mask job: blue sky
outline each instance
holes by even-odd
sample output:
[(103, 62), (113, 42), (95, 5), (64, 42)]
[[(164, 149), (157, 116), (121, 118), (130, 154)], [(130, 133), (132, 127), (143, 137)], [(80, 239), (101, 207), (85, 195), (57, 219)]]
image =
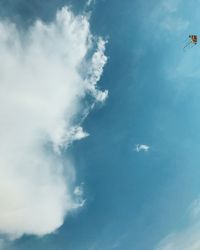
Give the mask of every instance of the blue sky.
[[(200, 77), (199, 64), (199, 46), (183, 51), (185, 40), (190, 33), (199, 34), (198, 25), (199, 1), (188, 1), (168, 0), (132, 1), (96, 0), (86, 7), (86, 1), (79, 0), (73, 1), (28, 1), (0, 1), (0, 14), (3, 19), (8, 19), (16, 23), (19, 30), (26, 33), (28, 28), (39, 18), (47, 22), (54, 20), (56, 10), (69, 5), (75, 16), (89, 14), (90, 32), (95, 38), (99, 36), (107, 40), (105, 54), (108, 60), (104, 67), (103, 59), (98, 61), (103, 70), (98, 86), (93, 88), (92, 78), (88, 77), (89, 87), (78, 85), (72, 94), (71, 90), (76, 83), (73, 79), (82, 78), (73, 67), (73, 56), (80, 62), (76, 51), (67, 54), (70, 58), (66, 66), (74, 72), (66, 98), (79, 105), (67, 104), (66, 113), (72, 115), (68, 118), (68, 136), (65, 142), (54, 136), (53, 118), (58, 119), (57, 113), (47, 117), (52, 125), (51, 127), (42, 122), (42, 126), (52, 136), (49, 142), (60, 147), (62, 153), (53, 158), (57, 167), (57, 158), (73, 167), (67, 167), (64, 172), (69, 203), (64, 221), (60, 227), (56, 224), (49, 234), (38, 226), (33, 230), (29, 224), (23, 231), (17, 223), (10, 229), (7, 223), (0, 230), (9, 235), (24, 232), (13, 240), (7, 240), (2, 235), (2, 250), (46, 249), (53, 250), (109, 250), (113, 249), (128, 250), (192, 250), (199, 249), (200, 220), (199, 155), (200, 124), (199, 113), (199, 81)], [(58, 175), (59, 190), (55, 189), (55, 183), (46, 178), (56, 197), (62, 192), (63, 179)], [(83, 122), (73, 127), (74, 120), (78, 120), (86, 105), (91, 110)], [(58, 39), (58, 56), (56, 52), (56, 45), (50, 52), (55, 53), (56, 61), (61, 59), (63, 42)], [(80, 43), (71, 35), (71, 40), (77, 42), (77, 48), (82, 52), (86, 48)], [(96, 74), (82, 62), (84, 74)], [(52, 202), (48, 200), (47, 211), (53, 219), (55, 213), (51, 211)], [(64, 108), (56, 98), (55, 105), (49, 106), (53, 111), (58, 102), (58, 108)], [(102, 100), (98, 97), (108, 89), (108, 97)], [(77, 196), (70, 195), (76, 186), (80, 192)], [(48, 68), (41, 63), (43, 73), (48, 75)], [(77, 20), (75, 34), (82, 27)], [(38, 153), (28, 151), (28, 155), (38, 157)], [(52, 83), (49, 93), (57, 87)], [(70, 41), (67, 46), (73, 51)], [(93, 64), (88, 60), (88, 64), (95, 68)], [(37, 80), (43, 79), (39, 73)], [(90, 106), (95, 98), (95, 106)], [(27, 172), (22, 168), (22, 176)], [(43, 201), (32, 199), (35, 203)], [(78, 101), (75, 96), (82, 96)], [(44, 33), (38, 33), (42, 38)], [(63, 143), (69, 143), (68, 148)], [(33, 220), (30, 215), (30, 225)], [(50, 69), (55, 65), (49, 64)], [(14, 68), (18, 76), (18, 69)], [(3, 215), (0, 220), (4, 221)], [(34, 114), (38, 118), (38, 113)]]

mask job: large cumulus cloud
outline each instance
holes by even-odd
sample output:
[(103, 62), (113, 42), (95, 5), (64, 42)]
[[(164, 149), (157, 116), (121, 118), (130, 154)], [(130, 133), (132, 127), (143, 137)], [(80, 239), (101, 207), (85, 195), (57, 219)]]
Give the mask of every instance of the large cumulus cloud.
[[(75, 197), (81, 193), (73, 192), (75, 177), (75, 169), (69, 162), (63, 161), (63, 150), (75, 140), (79, 140), (89, 135), (81, 128), (81, 122), (88, 113), (89, 106), (85, 107), (82, 100), (88, 95), (93, 95), (93, 101), (104, 101), (107, 95), (107, 91), (101, 92), (96, 85), (101, 76), (106, 59), (104, 54), (105, 42), (100, 38), (92, 37), (87, 16), (82, 15), (76, 16), (66, 7), (56, 13), (55, 20), (47, 24), (39, 20), (25, 31), (20, 29), (8, 21), (0, 21), (0, 97), (1, 101), (0, 110), (0, 227), (0, 233), (14, 237), (18, 237), (24, 234), (44, 235), (52, 232), (61, 226), (66, 215), (83, 204), (80, 197)], [(77, 120), (77, 116), (82, 117)]]

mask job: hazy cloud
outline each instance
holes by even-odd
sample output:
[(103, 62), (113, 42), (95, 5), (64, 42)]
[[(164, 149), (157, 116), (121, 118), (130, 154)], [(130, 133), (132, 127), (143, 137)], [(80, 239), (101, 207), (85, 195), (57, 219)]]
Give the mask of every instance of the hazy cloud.
[(200, 198), (199, 198), (195, 200), (194, 200), (190, 206), (189, 209), (189, 213), (192, 219), (194, 219), (198, 217), (199, 217), (200, 213)]
[(83, 205), (82, 192), (78, 191), (73, 192), (76, 173), (74, 167), (68, 162), (63, 161), (62, 150), (75, 140), (79, 140), (88, 136), (81, 126), (81, 118), (79, 122), (76, 116), (85, 116), (85, 108), (82, 101), (88, 94), (93, 95), (94, 101), (104, 101), (107, 96), (107, 91), (103, 92), (96, 88), (107, 59), (104, 54), (105, 48), (105, 42), (100, 38), (94, 38), (90, 32), (89, 24), (87, 16), (75, 16), (68, 8), (64, 8), (58, 12), (54, 21), (47, 25), (39, 20), (31, 27), (23, 33), (12, 23), (0, 21), (0, 96), (1, 101), (0, 112), (0, 136), (1, 140), (0, 147), (0, 233), (7, 234), (12, 237), (19, 237), (24, 234), (44, 235), (52, 232), (62, 225), (67, 213)]
[(192, 215), (191, 219), (192, 219), (189, 223), (187, 227), (183, 228), (183, 229), (172, 233), (162, 240), (155, 249), (156, 250), (196, 250), (200, 249), (200, 219), (199, 215), (200, 208), (199, 210), (200, 204), (199, 199), (193, 202), (189, 208), (190, 214), (191, 215)]
[(181, 32), (187, 29), (189, 25), (189, 21), (187, 19), (183, 19), (181, 13), (180, 15), (181, 1), (179, 0), (162, 0), (153, 10), (151, 16), (151, 25), (153, 24), (154, 27), (159, 28), (162, 30), (169, 32), (167, 33)]

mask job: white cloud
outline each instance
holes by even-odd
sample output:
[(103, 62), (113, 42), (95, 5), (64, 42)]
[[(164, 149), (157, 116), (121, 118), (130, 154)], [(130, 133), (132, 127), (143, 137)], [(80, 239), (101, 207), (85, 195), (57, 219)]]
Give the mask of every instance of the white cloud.
[(190, 214), (192, 217), (192, 219), (186, 228), (184, 228), (181, 230), (172, 233), (162, 240), (155, 249), (156, 250), (199, 250), (200, 248), (200, 220), (199, 213), (200, 209), (199, 208), (200, 204), (199, 199), (198, 199), (193, 202), (189, 208)]
[(0, 21), (0, 97), (1, 101), (0, 110), (0, 136), (1, 140), (0, 147), (0, 233), (9, 235), (11, 237), (19, 237), (24, 234), (33, 234), (41, 236), (53, 232), (62, 225), (65, 217), (69, 212), (83, 205), (80, 195), (73, 192), (73, 187), (75, 180), (75, 169), (69, 162), (64, 162), (62, 155), (62, 150), (75, 140), (79, 140), (89, 135), (81, 128), (81, 122), (77, 122), (77, 116), (86, 112), (82, 101), (88, 93), (92, 94), (97, 101), (104, 101), (108, 93), (95, 89), (99, 80), (106, 62), (105, 49), (105, 42), (100, 38), (97, 43), (97, 50), (90, 56), (96, 43), (90, 32), (88, 18), (84, 16), (75, 16), (68, 8), (64, 8), (58, 12), (54, 21), (48, 24), (38, 21), (22, 34), (13, 23)]
[(136, 144), (135, 149), (137, 152), (144, 151), (144, 152), (148, 152), (150, 147), (148, 145), (142, 144)]

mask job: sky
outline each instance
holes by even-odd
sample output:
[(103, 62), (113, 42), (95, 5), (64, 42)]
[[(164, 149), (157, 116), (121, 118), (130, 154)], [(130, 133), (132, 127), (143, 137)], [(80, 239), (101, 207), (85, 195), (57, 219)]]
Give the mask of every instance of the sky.
[(192, 48), (183, 49), (189, 34), (199, 34), (199, 9), (200, 1), (160, 0), (127, 0), (123, 1), (109, 0), (29, 0), (0, 0), (0, 139), (0, 250), (132, 250), (200, 250), (200, 156), (199, 152), (200, 130), (199, 108), (200, 104), (200, 66), (199, 61), (200, 49), (198, 44)]

